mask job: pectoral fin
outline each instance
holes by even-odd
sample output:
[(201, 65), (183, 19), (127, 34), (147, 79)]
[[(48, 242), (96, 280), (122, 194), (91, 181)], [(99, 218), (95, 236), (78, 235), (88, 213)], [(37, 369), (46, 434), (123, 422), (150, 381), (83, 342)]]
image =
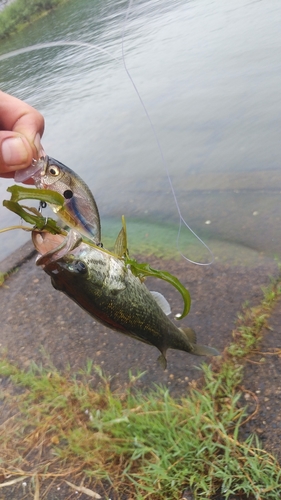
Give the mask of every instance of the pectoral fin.
[(171, 309), (169, 304), (165, 297), (160, 293), (155, 291), (150, 291), (150, 292), (154, 299), (162, 310), (167, 315), (171, 314)]

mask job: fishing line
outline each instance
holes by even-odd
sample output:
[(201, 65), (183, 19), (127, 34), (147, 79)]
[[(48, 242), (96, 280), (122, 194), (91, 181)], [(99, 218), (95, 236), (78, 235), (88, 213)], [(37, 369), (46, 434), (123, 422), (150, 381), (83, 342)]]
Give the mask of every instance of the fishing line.
[(9, 52), (0, 56), (0, 61), (7, 59), (11, 57), (30, 52), (35, 50), (39, 50), (45, 48), (55, 47), (60, 46), (74, 46), (85, 47), (98, 50), (98, 51), (107, 55), (112, 59), (116, 60), (116, 61), (120, 62), (118, 58), (114, 56), (108, 51), (102, 47), (97, 45), (85, 42), (71, 41), (55, 41), (53, 42), (48, 42), (44, 43), (36, 44)]
[[(190, 263), (203, 266), (207, 266), (212, 264), (214, 260), (214, 255), (208, 246), (192, 229), (185, 220), (182, 214), (177, 198), (176, 194), (171, 178), (169, 171), (167, 162), (163, 152), (161, 144), (157, 133), (153, 123), (148, 112), (144, 102), (132, 77), (126, 63), (124, 47), (125, 30), (127, 26), (130, 11), (133, 4), (133, 0), (129, 0), (122, 31), (122, 39), (121, 43), (122, 53), (122, 59), (124, 68), (128, 77), (131, 82), (136, 93), (147, 118), (151, 128), (157, 144), (160, 154), (161, 160), (165, 169), (169, 184), (176, 207), (179, 217), (179, 227), (176, 241), (176, 245), (177, 249), (182, 257)], [(211, 260), (206, 263), (202, 263), (194, 261), (185, 256), (179, 249), (179, 240), (181, 232), (182, 225), (183, 223), (186, 227), (207, 250), (211, 256)]]
[[(179, 227), (176, 242), (176, 247), (182, 257), (190, 263), (203, 266), (207, 266), (212, 264), (214, 260), (214, 254), (207, 245), (195, 232), (187, 223), (182, 214), (171, 178), (168, 167), (157, 132), (151, 119), (145, 104), (131, 75), (126, 63), (124, 44), (125, 33), (131, 8), (133, 4), (133, 0), (129, 0), (123, 25), (121, 47), (123, 67), (134, 89), (144, 111), (151, 128), (153, 134), (158, 148), (163, 166), (164, 166), (168, 181), (179, 217)], [(206, 263), (202, 263), (194, 261), (185, 256), (179, 249), (179, 241), (182, 228), (183, 224), (206, 249), (211, 256), (211, 260)], [(65, 41), (58, 41), (36, 44), (9, 52), (5, 54), (0, 55), (0, 61), (25, 53), (46, 48), (65, 46), (73, 46), (84, 47), (96, 50), (108, 56), (112, 59), (120, 63), (119, 58), (114, 56), (108, 51), (98, 45), (86, 42), (72, 41)]]

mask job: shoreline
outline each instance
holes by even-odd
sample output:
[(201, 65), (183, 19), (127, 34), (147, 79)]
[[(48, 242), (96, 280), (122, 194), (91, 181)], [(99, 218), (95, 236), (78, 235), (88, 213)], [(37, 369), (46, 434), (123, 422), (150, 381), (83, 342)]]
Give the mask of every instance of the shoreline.
[(0, 0), (0, 13), (9, 5), (15, 1), (16, 0)]
[(63, 3), (64, 3), (68, 0), (47, 0), (39, 6), (35, 0), (11, 0), (3, 1), (0, 0), (0, 40), (5, 39), (27, 27), (41, 17), (43, 17)]

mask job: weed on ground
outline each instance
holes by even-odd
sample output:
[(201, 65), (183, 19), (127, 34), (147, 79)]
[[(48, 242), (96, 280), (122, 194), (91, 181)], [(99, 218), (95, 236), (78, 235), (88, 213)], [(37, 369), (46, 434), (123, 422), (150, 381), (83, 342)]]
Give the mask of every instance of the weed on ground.
[[(280, 280), (272, 280), (270, 286), (264, 290), (264, 299), (257, 307), (251, 308), (247, 303), (239, 316), (231, 345), (211, 365), (203, 364), (201, 381), (189, 385), (186, 397), (174, 399), (166, 387), (156, 386), (145, 393), (138, 391), (137, 382), (142, 374), (128, 376), (128, 387), (123, 392), (111, 390), (111, 379), (105, 377), (101, 369), (89, 361), (85, 369), (73, 375), (70, 369), (62, 374), (53, 367), (45, 368), (34, 365), (26, 372), (11, 364), (4, 355), (0, 363), (3, 390), (0, 399), (5, 417), (0, 423), (0, 488), (8, 488), (11, 481), (27, 482), (34, 498), (49, 498), (47, 483), (66, 484), (79, 495), (95, 498), (178, 500), (187, 496), (184, 492), (192, 492), (192, 498), (212, 499), (219, 495), (225, 499), (235, 498), (276, 499), (281, 493), (281, 466), (273, 456), (264, 450), (256, 436), (252, 435), (243, 441), (239, 439), (240, 426), (252, 417), (241, 404), (244, 359), (256, 348), (271, 311), (280, 295)], [(93, 375), (98, 373), (100, 382), (98, 386), (93, 387)]]

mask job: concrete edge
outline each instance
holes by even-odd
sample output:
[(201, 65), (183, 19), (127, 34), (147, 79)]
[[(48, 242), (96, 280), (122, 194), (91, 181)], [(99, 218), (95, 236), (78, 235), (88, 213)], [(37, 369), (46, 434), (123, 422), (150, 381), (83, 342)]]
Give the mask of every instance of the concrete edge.
[(20, 267), (22, 265), (28, 260), (35, 256), (37, 252), (33, 245), (32, 241), (29, 241), (19, 248), (10, 255), (0, 262), (0, 273), (8, 274), (12, 272), (16, 268)]

